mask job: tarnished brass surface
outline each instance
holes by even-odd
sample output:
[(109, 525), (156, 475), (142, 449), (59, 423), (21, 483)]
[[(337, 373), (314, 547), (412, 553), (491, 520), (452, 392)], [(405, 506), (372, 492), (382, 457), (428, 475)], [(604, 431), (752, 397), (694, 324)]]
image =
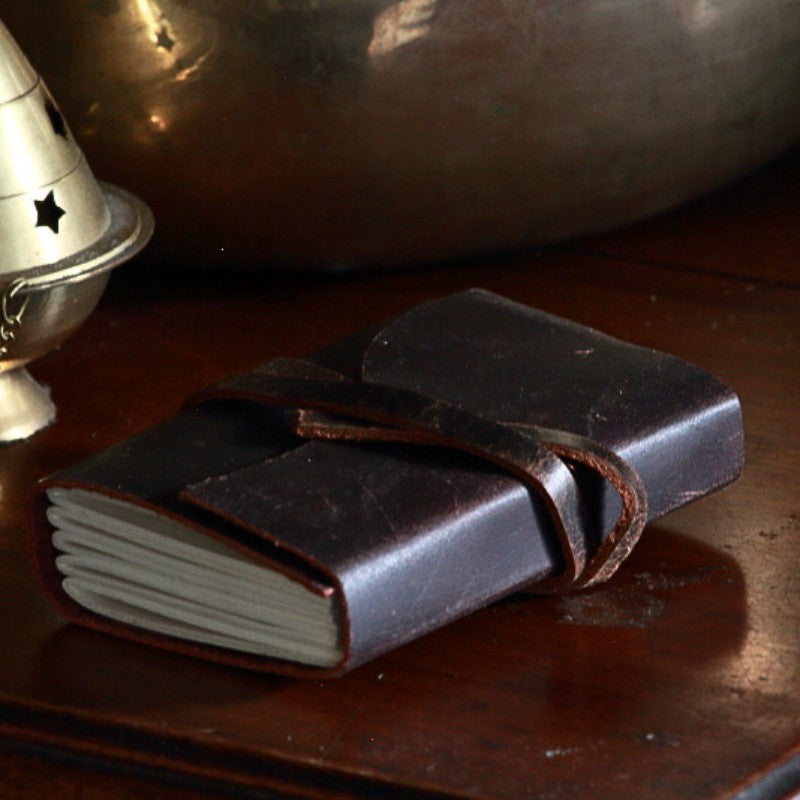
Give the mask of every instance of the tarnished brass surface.
[(59, 98), (95, 170), (148, 198), (160, 222), (154, 255), (178, 264), (348, 267), (404, 264), (529, 245), (607, 228), (660, 211), (728, 182), (776, 154), (800, 136), (800, 0), (191, 0), (52, 0), (46, 3), (6, 0), (2, 12)]

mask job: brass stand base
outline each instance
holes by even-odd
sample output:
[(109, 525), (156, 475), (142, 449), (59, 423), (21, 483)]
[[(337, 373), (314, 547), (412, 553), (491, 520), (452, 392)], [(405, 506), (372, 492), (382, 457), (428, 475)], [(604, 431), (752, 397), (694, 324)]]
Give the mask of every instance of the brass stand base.
[(56, 416), (56, 408), (50, 398), (49, 390), (37, 383), (23, 366), (0, 374), (0, 445), (27, 438), (52, 423)]

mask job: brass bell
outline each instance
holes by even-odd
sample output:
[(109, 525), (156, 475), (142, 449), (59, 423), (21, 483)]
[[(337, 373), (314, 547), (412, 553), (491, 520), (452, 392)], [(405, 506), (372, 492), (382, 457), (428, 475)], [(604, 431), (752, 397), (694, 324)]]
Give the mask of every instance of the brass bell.
[(55, 409), (47, 389), (39, 385), (23, 366), (52, 349), (75, 331), (92, 312), (104, 289), (111, 269), (140, 251), (152, 234), (153, 216), (145, 204), (122, 189), (97, 181), (41, 77), (36, 73), (4, 25), (0, 21), (0, 444), (26, 438), (55, 420)]

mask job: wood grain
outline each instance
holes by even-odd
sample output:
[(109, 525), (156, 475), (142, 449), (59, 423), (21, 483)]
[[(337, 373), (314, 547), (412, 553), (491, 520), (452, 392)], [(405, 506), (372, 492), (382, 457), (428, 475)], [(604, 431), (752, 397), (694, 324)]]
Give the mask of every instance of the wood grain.
[(623, 232), (588, 238), (572, 247), (582, 252), (604, 258), (626, 258), (649, 264), (653, 263), (698, 271), (706, 271), (781, 284), (797, 288), (800, 284), (800, 195), (795, 188), (800, 180), (800, 148), (795, 148), (763, 169), (729, 187)]
[[(0, 453), (0, 734), (13, 744), (0, 751), (0, 795), (13, 799), (150, 797), (183, 800), (230, 796), (526, 798), (597, 797), (702, 798), (725, 796), (792, 752), (800, 740), (800, 472), (800, 307), (797, 284), (799, 183), (792, 159), (732, 193), (604, 240), (542, 252), (377, 275), (296, 276), (174, 274), (124, 267), (97, 311), (78, 335), (31, 370), (52, 388), (60, 412), (56, 426)], [(414, 642), (336, 681), (301, 682), (224, 669), (62, 625), (40, 596), (28, 566), (24, 537), (24, 498), (35, 479), (172, 414), (188, 394), (223, 376), (275, 355), (294, 356), (427, 298), (478, 285), (641, 344), (672, 352), (710, 369), (740, 392), (745, 416), (748, 467), (739, 483), (653, 524), (616, 579), (593, 592), (569, 598), (514, 597)], [(730, 241), (759, 240), (759, 259), (745, 247), (709, 257), (703, 242)], [(770, 224), (764, 217), (758, 181), (766, 181), (780, 202)]]

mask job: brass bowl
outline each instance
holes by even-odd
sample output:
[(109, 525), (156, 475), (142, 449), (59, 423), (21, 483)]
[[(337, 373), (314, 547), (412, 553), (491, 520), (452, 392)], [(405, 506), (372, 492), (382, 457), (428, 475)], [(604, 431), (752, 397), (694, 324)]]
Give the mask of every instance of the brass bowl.
[(149, 198), (160, 224), (151, 256), (180, 265), (298, 267), (382, 266), (435, 261), (481, 252), (517, 248), (605, 229), (651, 215), (729, 182), (779, 153), (800, 137), (800, 3), (783, 0), (584, 0), (200, 0), (52, 0), (46, 3), (6, 0), (2, 13), (58, 97), (91, 163), (103, 175)]

